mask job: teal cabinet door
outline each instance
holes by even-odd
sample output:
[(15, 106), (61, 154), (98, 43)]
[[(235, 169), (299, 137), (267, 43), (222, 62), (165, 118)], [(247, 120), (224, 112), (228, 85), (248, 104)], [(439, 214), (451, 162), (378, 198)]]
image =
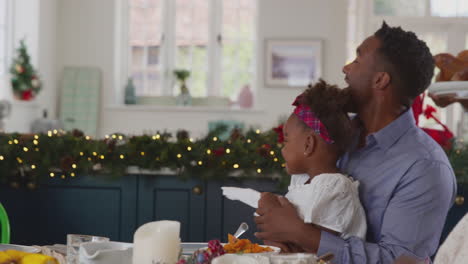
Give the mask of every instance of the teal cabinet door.
[(104, 176), (82, 176), (70, 179), (50, 178), (43, 180), (36, 190), (20, 190), (2, 187), (0, 191), (0, 200), (5, 207), (10, 217), (12, 243), (30, 245), (45, 245), (59, 243), (66, 244), (66, 234), (84, 234), (104, 236), (116, 241), (132, 241), (134, 232), (136, 228), (136, 213), (137, 197), (136, 193), (137, 177), (132, 175), (119, 178), (111, 178)]
[(162, 220), (172, 220), (179, 221), (181, 225), (180, 237), (183, 242), (198, 242), (205, 241), (205, 232), (206, 228), (205, 223), (206, 184), (202, 181), (191, 179), (192, 180), (183, 181), (174, 176), (140, 176), (138, 183), (138, 226), (142, 225), (148, 222)]

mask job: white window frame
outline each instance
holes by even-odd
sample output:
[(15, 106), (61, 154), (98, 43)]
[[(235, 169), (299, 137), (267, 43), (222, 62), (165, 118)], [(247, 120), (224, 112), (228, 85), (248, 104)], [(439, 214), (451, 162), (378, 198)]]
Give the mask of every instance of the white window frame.
[(0, 41), (4, 41), (4, 59), (2, 67), (4, 67), (4, 71), (3, 74), (0, 74), (0, 79), (7, 79), (9, 75), (9, 71), (10, 65), (12, 59), (13, 43), (13, 14), (14, 8), (12, 0), (0, 0), (5, 2), (6, 8), (5, 12), (7, 14), (0, 16), (0, 19), (3, 19), (2, 24), (0, 24), (0, 27), (4, 27), (5, 33), (5, 39), (1, 40)]
[[(207, 79), (206, 96), (221, 96), (222, 92), (221, 66), (222, 60), (222, 46), (220, 40), (222, 41), (222, 20), (223, 16), (222, 11), (222, 1), (218, 0), (209, 0), (210, 6), (209, 15), (210, 19), (209, 26), (209, 36), (207, 48), (208, 65), (207, 66)], [(160, 53), (160, 65), (162, 69), (161, 76), (161, 94), (156, 96), (171, 96), (177, 94), (174, 90), (175, 79), (172, 72), (175, 66), (175, 54), (177, 48), (175, 44), (175, 23), (176, 11), (174, 0), (163, 0), (163, 6), (161, 10), (162, 14), (162, 31)], [(128, 62), (131, 60), (131, 48), (129, 44), (129, 4), (128, 0), (119, 0), (116, 5), (117, 23), (121, 27), (116, 27), (115, 32), (116, 47), (114, 53), (116, 65), (114, 73), (114, 81), (117, 85), (115, 99), (116, 102), (123, 103), (124, 86), (131, 75)], [(253, 19), (253, 51), (252, 70), (253, 72), (251, 86), (253, 92), (255, 93), (257, 84), (257, 75), (255, 74), (257, 70), (258, 30), (258, 0), (251, 0), (255, 2), (255, 8), (256, 12)]]
[[(456, 54), (465, 49), (466, 36), (468, 35), (468, 17), (441, 17), (431, 16), (430, 11), (430, 0), (426, 0), (426, 5), (425, 16), (417, 17), (393, 16), (378, 16), (374, 15), (374, 0), (349, 0), (349, 16), (348, 23), (351, 23), (348, 29), (347, 62), (355, 57), (355, 50), (362, 41), (367, 37), (372, 35), (381, 26), (383, 19), (391, 26), (397, 25), (406, 30), (414, 31), (418, 34), (431, 32), (435, 33), (442, 32), (447, 35), (447, 53)], [(439, 109), (441, 114), (441, 121), (445, 123), (456, 135), (460, 135), (461, 131), (460, 121), (463, 111), (461, 106), (455, 104), (443, 109)]]

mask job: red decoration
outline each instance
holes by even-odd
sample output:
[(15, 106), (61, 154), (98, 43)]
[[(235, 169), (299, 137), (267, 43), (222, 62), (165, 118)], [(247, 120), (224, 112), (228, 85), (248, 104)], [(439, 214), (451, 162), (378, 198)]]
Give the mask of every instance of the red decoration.
[(218, 148), (214, 150), (213, 151), (214, 155), (219, 156), (221, 156), (225, 154), (225, 149), (223, 147), (219, 147), (221, 148)]
[(283, 125), (284, 124), (282, 124), (277, 127), (272, 129), (278, 134), (278, 140), (277, 138), (278, 143), (282, 143), (284, 142)]
[(449, 149), (452, 147), (452, 143), (451, 139), (453, 139), (454, 135), (449, 129), (446, 125), (445, 125), (434, 115), (437, 111), (435, 108), (429, 105), (426, 106), (426, 109), (423, 110), (423, 106), (424, 94), (415, 98), (414, 102), (412, 107), (416, 123), (418, 126), (419, 117), (422, 113), (428, 119), (433, 119), (444, 128), (442, 130), (427, 128), (421, 128), (430, 136), (440, 145), (445, 149)]
[(452, 143), (451, 139), (454, 137), (451, 131), (447, 130), (441, 130), (426, 128), (422, 128), (422, 129), (446, 150), (451, 149), (452, 145)]
[(25, 90), (27, 91), (23, 91), (21, 95), (21, 100), (29, 101), (29, 100), (33, 99), (33, 95), (32, 90)]
[(414, 116), (417, 126), (419, 123), (419, 116), (422, 114), (423, 110), (423, 97), (425, 96), (419, 96), (415, 98), (412, 107)]

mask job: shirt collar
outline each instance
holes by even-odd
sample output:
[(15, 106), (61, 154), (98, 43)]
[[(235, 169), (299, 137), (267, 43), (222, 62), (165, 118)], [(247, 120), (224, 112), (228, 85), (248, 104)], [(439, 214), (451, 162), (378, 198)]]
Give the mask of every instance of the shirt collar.
[(385, 150), (386, 150), (390, 147), (409, 129), (416, 126), (414, 117), (413, 112), (411, 108), (402, 114), (396, 119), (386, 126), (378, 131), (369, 135), (374, 138), (378, 146)]

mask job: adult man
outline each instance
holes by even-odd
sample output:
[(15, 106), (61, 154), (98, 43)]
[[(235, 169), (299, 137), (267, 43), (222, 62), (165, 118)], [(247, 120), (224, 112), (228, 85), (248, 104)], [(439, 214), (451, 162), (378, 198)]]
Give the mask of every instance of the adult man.
[(438, 144), (416, 126), (410, 106), (414, 98), (427, 88), (433, 75), (434, 63), (430, 52), (425, 43), (421, 41), (411, 32), (406, 32), (399, 28), (392, 28), (383, 23), (382, 27), (372, 36), (366, 39), (357, 49), (357, 59), (343, 68), (358, 116), (357, 120), (361, 125), (354, 145), (349, 152), (344, 155), (338, 164), (341, 170), (360, 182), (360, 198), (366, 212), (368, 228), (366, 241), (353, 237), (345, 240), (329, 232), (304, 223), (299, 217), (294, 207), (285, 198), (279, 198), (282, 206), (268, 209), (264, 209), (261, 198), (257, 212), (260, 216), (255, 219), (260, 232), (255, 235), (261, 239), (298, 246), (304, 250), (321, 255), (330, 252), (335, 255), (334, 263), (391, 263), (399, 256), (427, 259), (436, 252), (447, 213), (454, 199), (456, 191), (456, 184), (453, 171), (445, 154)]

